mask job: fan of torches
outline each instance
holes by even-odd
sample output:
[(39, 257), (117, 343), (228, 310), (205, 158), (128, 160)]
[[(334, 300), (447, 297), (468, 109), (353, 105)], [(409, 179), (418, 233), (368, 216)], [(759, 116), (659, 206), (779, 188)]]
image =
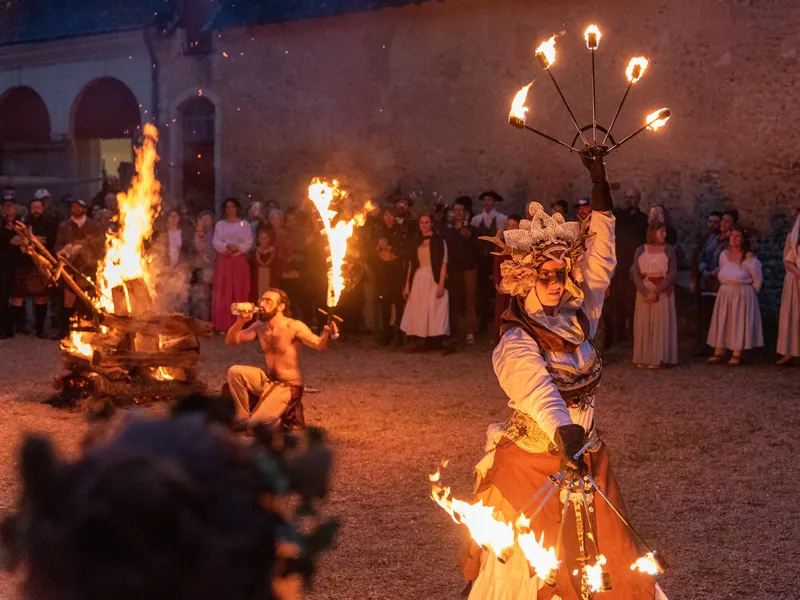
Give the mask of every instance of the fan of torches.
[(375, 208), (368, 200), (362, 210), (346, 221), (342, 220), (333, 223), (339, 213), (332, 208), (332, 204), (343, 201), (347, 196), (347, 192), (341, 188), (337, 179), (330, 182), (320, 178), (313, 178), (309, 186), (308, 193), (309, 198), (319, 213), (323, 228), (322, 232), (327, 238), (329, 250), (329, 254), (327, 262), (327, 288), (326, 303), (329, 311), (320, 311), (328, 316), (329, 326), (333, 321), (342, 322), (341, 318), (333, 314), (345, 286), (345, 280), (343, 272), (347, 250), (348, 241), (353, 234), (356, 226), (362, 226), (366, 218), (366, 214)]
[[(595, 54), (602, 36), (599, 28), (593, 24), (586, 29), (584, 36), (587, 47), (591, 52), (592, 78), (592, 124), (581, 128), (576, 119), (572, 110), (554, 76), (552, 67), (556, 60), (556, 35), (540, 45), (535, 52), (535, 58), (539, 65), (546, 71), (554, 85), (565, 107), (576, 130), (576, 134), (571, 145), (526, 124), (528, 109), (525, 105), (532, 82), (523, 87), (515, 96), (509, 114), (509, 123), (515, 127), (528, 130), (550, 141), (576, 151), (575, 144), (579, 136), (586, 146), (598, 146), (597, 133), (599, 129), (604, 135), (599, 148), (601, 154), (606, 155), (645, 130), (655, 131), (664, 126), (671, 115), (670, 109), (662, 108), (647, 115), (643, 126), (617, 143), (610, 134), (633, 85), (641, 79), (648, 67), (650, 61), (643, 57), (631, 58), (626, 69), (626, 76), (629, 83), (611, 123), (607, 129), (597, 124), (596, 97)], [(591, 129), (591, 144), (584, 133)], [(607, 140), (611, 142), (610, 147), (604, 147)]]
[[(566, 470), (550, 476), (548, 480), (518, 512), (515, 519), (507, 521), (504, 516), (481, 500), (473, 504), (452, 497), (451, 490), (441, 484), (442, 468), (447, 467), (447, 461), (442, 461), (441, 465), (429, 478), (432, 484), (431, 498), (450, 515), (454, 522), (465, 526), (473, 539), (479, 546), (495, 555), (504, 564), (519, 547), (536, 576), (550, 586), (555, 586), (557, 571), (562, 563), (564, 548), (563, 540), (564, 528), (570, 509), (574, 512), (579, 542), (582, 546), (584, 535), (594, 545), (595, 561), (592, 565), (586, 560), (583, 565), (582, 581), (583, 597), (590, 598), (592, 594), (612, 589), (609, 575), (603, 568), (607, 561), (601, 552), (594, 522), (595, 492), (606, 502), (613, 512), (632, 533), (646, 552), (629, 567), (654, 576), (663, 573), (664, 564), (614, 505), (590, 474), (580, 477)], [(541, 511), (556, 491), (563, 504), (559, 533), (554, 546), (546, 547), (543, 532), (539, 537), (531, 528), (531, 522)], [(588, 444), (575, 455), (575, 460), (590, 448)], [(544, 494), (529, 516), (525, 515)]]

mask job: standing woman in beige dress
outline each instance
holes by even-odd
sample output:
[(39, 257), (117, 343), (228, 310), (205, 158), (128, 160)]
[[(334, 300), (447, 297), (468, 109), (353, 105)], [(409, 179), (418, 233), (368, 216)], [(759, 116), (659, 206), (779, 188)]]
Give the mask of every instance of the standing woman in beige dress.
[(800, 357), (800, 210), (798, 210), (797, 217), (793, 229), (787, 237), (784, 253), (784, 263), (786, 270), (780, 313), (777, 350), (781, 357), (777, 364), (782, 366), (791, 364), (794, 358)]
[(715, 349), (714, 355), (708, 361), (711, 365), (723, 362), (727, 349), (733, 353), (728, 363), (731, 367), (741, 365), (741, 351), (763, 346), (763, 331), (757, 292), (761, 289), (763, 279), (761, 263), (752, 252), (749, 239), (744, 229), (737, 225), (732, 228), (729, 238), (729, 246), (720, 256), (717, 276), (720, 283), (720, 287), (714, 307), (707, 343)]
[(637, 289), (634, 322), (634, 352), (633, 361), (638, 367), (656, 369), (662, 366), (671, 366), (677, 364), (677, 322), (674, 289), (674, 283), (677, 270), (677, 258), (674, 248), (666, 243), (667, 231), (664, 223), (656, 221), (649, 226), (645, 244), (636, 250), (631, 271), (632, 277)]

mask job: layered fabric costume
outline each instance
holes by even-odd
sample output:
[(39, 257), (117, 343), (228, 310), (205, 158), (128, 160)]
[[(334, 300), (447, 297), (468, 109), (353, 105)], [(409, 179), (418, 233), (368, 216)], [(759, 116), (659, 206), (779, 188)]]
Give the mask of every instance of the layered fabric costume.
[[(476, 467), (476, 499), (496, 509), (509, 522), (515, 522), (519, 511), (560, 467), (560, 450), (555, 447), (556, 429), (576, 423), (584, 428), (586, 441), (594, 442), (585, 458), (589, 471), (619, 510), (626, 510), (606, 449), (595, 428), (595, 394), (603, 372), (602, 361), (592, 342), (601, 314), (604, 295), (616, 267), (612, 202), (601, 158), (590, 168), (593, 183), (591, 224), (565, 223), (560, 215), (548, 216), (537, 202), (530, 205), (531, 221), (522, 221), (519, 232), (505, 232), (505, 242), (494, 239), (513, 258), (503, 264), (503, 289), (513, 297), (504, 318), (501, 338), (493, 354), (494, 370), (514, 412), (508, 422), (490, 426), (486, 454)], [(575, 511), (568, 512), (564, 535), (565, 548), (554, 587), (535, 576), (518, 544), (505, 564), (470, 540), (466, 541), (459, 560), (465, 578), (471, 582), (470, 600), (581, 600), (581, 556), (589, 564), (596, 564), (596, 549), (585, 534), (579, 542)], [(603, 600), (666, 600), (653, 577), (629, 568), (642, 554), (630, 532), (598, 495), (594, 503), (599, 542), (613, 589), (602, 594)], [(551, 316), (546, 314), (534, 289), (538, 269), (546, 260), (564, 260), (568, 275), (561, 301)], [(556, 546), (563, 505), (555, 493), (530, 523), (537, 536), (544, 532), (544, 547)], [(530, 518), (538, 502), (524, 512)]]

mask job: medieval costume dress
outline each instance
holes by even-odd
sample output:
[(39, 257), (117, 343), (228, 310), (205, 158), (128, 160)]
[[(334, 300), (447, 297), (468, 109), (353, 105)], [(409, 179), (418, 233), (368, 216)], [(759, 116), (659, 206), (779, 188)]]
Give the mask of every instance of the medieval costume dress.
[[(633, 361), (636, 365), (655, 368), (665, 365), (676, 365), (678, 358), (677, 321), (674, 288), (674, 282), (677, 271), (677, 259), (674, 247), (664, 244), (659, 251), (649, 252), (644, 245), (637, 250), (631, 272), (637, 291), (634, 321), (634, 348)], [(647, 296), (650, 292), (657, 294), (657, 300), (651, 303), (647, 301)]]
[(720, 254), (718, 279), (720, 286), (715, 305), (707, 342), (713, 348), (740, 351), (764, 346), (762, 323), (757, 293), (761, 288), (763, 279), (761, 262), (750, 252), (739, 263), (730, 259), (728, 249)]
[(432, 338), (449, 335), (450, 331), (449, 318), (449, 301), (447, 289), (442, 297), (437, 298), (437, 291), (440, 281), (442, 266), (448, 262), (447, 244), (442, 237), (434, 234), (426, 238), (419, 239), (419, 244), (412, 255), (408, 278), (410, 291), (400, 327), (407, 335), (422, 338)]
[[(247, 257), (253, 244), (251, 227), (247, 221), (241, 220), (234, 221), (220, 220), (215, 226), (212, 244), (217, 254), (214, 270), (212, 308), (212, 321), (215, 328), (220, 331), (227, 331), (237, 319), (231, 313), (231, 304), (238, 302), (247, 302), (250, 294), (250, 267)], [(224, 254), (225, 250), (230, 244), (237, 248), (236, 254)]]
[[(492, 507), (512, 524), (530, 499), (588, 440), (593, 442), (585, 458), (585, 466), (618, 509), (625, 512), (621, 493), (610, 464), (608, 453), (595, 427), (596, 392), (604, 367), (592, 342), (601, 314), (604, 295), (616, 266), (614, 228), (610, 190), (601, 159), (591, 160), (584, 150), (584, 161), (593, 176), (592, 217), (583, 227), (578, 223), (565, 223), (562, 215), (548, 216), (537, 202), (529, 207), (530, 221), (523, 220), (518, 231), (505, 232), (505, 243), (493, 240), (513, 257), (502, 265), (502, 288), (513, 296), (503, 320), (502, 336), (493, 353), (494, 370), (514, 412), (507, 423), (490, 426), (487, 453), (477, 466), (476, 499)], [(518, 545), (505, 563), (470, 540), (463, 549), (460, 562), (464, 577), (471, 582), (470, 600), (578, 600), (589, 596), (583, 594), (580, 555), (585, 552), (591, 565), (597, 560), (595, 547), (584, 534), (579, 540), (575, 511), (569, 511), (565, 525), (564, 546), (553, 587), (535, 575)], [(643, 554), (626, 528), (601, 498), (594, 501), (598, 538), (613, 588), (602, 595), (604, 600), (661, 600), (665, 598), (652, 576), (631, 569), (631, 565)], [(535, 288), (542, 263), (561, 259), (566, 267), (566, 280), (559, 305), (545, 312)], [(532, 515), (535, 504), (524, 511), (538, 537), (543, 531), (545, 547), (555, 546), (563, 508), (557, 493), (548, 499), (540, 513)]]
[(800, 357), (800, 214), (799, 214), (792, 230), (787, 237), (784, 253), (784, 263), (786, 270), (780, 312), (777, 348), (778, 353), (785, 357)]

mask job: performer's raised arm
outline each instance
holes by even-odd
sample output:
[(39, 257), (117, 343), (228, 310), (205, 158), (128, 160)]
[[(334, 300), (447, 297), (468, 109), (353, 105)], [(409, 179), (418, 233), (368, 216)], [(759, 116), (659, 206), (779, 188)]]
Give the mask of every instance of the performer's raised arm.
[(257, 338), (259, 323), (257, 322), (245, 329), (244, 326), (253, 318), (253, 313), (245, 312), (237, 314), (237, 318), (226, 334), (225, 341), (227, 345), (236, 345), (246, 343), (253, 341)]
[(295, 321), (296, 325), (296, 338), (305, 345), (311, 348), (319, 351), (323, 351), (327, 349), (332, 329), (336, 325), (327, 325), (324, 327), (322, 336), (318, 336), (311, 331), (309, 327), (300, 321)]

